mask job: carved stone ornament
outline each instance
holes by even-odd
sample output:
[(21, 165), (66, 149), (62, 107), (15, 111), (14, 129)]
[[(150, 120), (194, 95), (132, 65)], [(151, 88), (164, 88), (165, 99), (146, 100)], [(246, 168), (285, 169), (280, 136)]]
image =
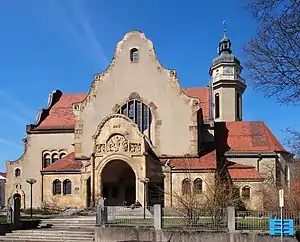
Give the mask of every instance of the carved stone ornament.
[(140, 153), (141, 151), (141, 144), (139, 143), (130, 143), (123, 135), (117, 134), (115, 135), (114, 135), (107, 140), (106, 144), (98, 144), (97, 143), (95, 152), (99, 154), (108, 153), (121, 152)]

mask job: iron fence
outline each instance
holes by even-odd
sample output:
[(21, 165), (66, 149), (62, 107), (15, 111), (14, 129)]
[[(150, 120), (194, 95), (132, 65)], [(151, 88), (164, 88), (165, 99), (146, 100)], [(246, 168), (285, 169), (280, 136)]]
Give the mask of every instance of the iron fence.
[(106, 206), (108, 207), (104, 207), (105, 211), (105, 221), (103, 221), (103, 225), (107, 226), (108, 227), (118, 226), (127, 227), (153, 227), (154, 225), (154, 211), (153, 206), (149, 206), (144, 209), (144, 207), (135, 207), (113, 206)]
[[(272, 219), (279, 219), (281, 218), (280, 211), (237, 211), (236, 214), (235, 222), (235, 226), (236, 230), (252, 230), (265, 231), (265, 232), (269, 230), (269, 220)], [(300, 212), (292, 211), (284, 211), (283, 214), (283, 219), (293, 219), (294, 223), (294, 227), (295, 229), (300, 228)]]
[(186, 229), (209, 230), (227, 230), (227, 213), (226, 209), (222, 209), (211, 212), (198, 210), (194, 210), (169, 208), (163, 208), (162, 215), (162, 224), (163, 228), (175, 228)]

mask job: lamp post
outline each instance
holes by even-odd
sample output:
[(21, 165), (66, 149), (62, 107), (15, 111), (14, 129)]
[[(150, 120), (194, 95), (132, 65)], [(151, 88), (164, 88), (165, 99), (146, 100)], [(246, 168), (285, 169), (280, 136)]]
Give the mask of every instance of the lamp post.
[(143, 189), (144, 191), (144, 208), (143, 217), (145, 220), (146, 215), (145, 217), (146, 211), (146, 197), (147, 199), (146, 192), (146, 188), (147, 184), (151, 181), (150, 180), (149, 178), (145, 178), (141, 179), (141, 181), (144, 185)]
[(32, 220), (32, 210), (33, 196), (32, 197), (33, 193), (32, 191), (33, 183), (34, 185), (37, 181), (36, 180), (32, 178), (29, 178), (25, 181), (30, 184), (31, 198), (31, 202), (30, 203), (31, 205), (30, 210), (30, 214)]

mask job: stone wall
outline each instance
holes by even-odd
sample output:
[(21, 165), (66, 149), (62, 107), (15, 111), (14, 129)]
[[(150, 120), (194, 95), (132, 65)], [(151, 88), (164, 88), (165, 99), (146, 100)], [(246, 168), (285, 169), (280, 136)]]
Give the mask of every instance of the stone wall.
[[(95, 230), (95, 241), (98, 242), (110, 242), (141, 241), (146, 242), (155, 241), (186, 242), (249, 242), (273, 242), (280, 241), (280, 237), (274, 237), (265, 235), (261, 235), (253, 233), (238, 233), (202, 232), (196, 231), (160, 230), (156, 231), (153, 229), (125, 228), (105, 228), (97, 227)], [(288, 238), (284, 237), (283, 241), (288, 242), (296, 242), (297, 240), (293, 238)]]

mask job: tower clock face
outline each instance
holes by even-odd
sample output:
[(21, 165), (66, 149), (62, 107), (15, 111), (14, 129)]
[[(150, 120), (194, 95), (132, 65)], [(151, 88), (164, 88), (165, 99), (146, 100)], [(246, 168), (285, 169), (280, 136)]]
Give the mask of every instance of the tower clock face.
[(224, 67), (224, 73), (225, 75), (229, 75), (233, 74), (233, 67)]

